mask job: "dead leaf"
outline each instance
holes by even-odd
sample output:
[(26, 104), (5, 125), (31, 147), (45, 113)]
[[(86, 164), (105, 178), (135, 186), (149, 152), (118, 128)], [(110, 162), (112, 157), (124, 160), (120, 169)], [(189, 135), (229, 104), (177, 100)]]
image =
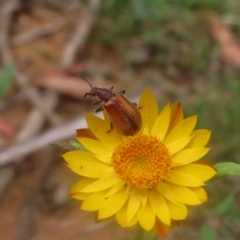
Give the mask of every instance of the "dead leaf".
[(46, 75), (37, 82), (37, 85), (41, 87), (52, 89), (60, 93), (65, 94), (72, 97), (80, 99), (83, 97), (86, 92), (89, 92), (89, 87), (86, 83), (82, 81), (77, 77), (72, 77), (63, 75), (55, 74), (48, 74), (50, 75)]
[(211, 15), (210, 17), (210, 21), (211, 33), (214, 39), (220, 44), (221, 56), (224, 61), (234, 67), (240, 67), (240, 45), (238, 41), (236, 40), (229, 27), (221, 21), (221, 19), (216, 15)]
[(0, 136), (3, 135), (6, 137), (10, 137), (9, 138), (14, 136), (15, 132), (12, 126), (10, 125), (0, 116)]
[[(84, 80), (79, 77), (78, 78), (78, 74), (84, 71), (88, 68), (88, 65), (85, 65), (77, 64), (65, 69), (55, 69), (41, 78), (36, 82), (36, 85), (42, 87), (51, 89), (63, 94), (79, 99), (83, 98), (84, 94), (90, 91), (90, 87)], [(95, 83), (90, 80), (90, 81), (94, 87), (95, 86), (102, 88), (109, 88), (110, 86), (104, 83)], [(70, 74), (74, 74), (77, 76), (76, 77), (69, 75)]]
[(91, 67), (91, 64), (87, 62), (80, 62), (75, 64), (74, 64), (64, 69), (64, 72), (67, 74), (73, 74), (77, 75), (82, 72), (84, 71), (88, 71)]

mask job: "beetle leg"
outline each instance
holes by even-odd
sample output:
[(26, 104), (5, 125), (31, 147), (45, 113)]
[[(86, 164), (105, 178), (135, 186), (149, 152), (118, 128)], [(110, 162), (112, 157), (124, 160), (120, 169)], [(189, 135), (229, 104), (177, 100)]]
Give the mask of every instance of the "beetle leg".
[(92, 105), (96, 105), (102, 102), (102, 100), (94, 102), (93, 101)]
[(120, 92), (123, 96), (125, 94), (126, 90), (123, 90)]
[(87, 95), (88, 97), (88, 95), (91, 96), (91, 94), (90, 93), (86, 93), (84, 96), (85, 99)]
[(109, 130), (105, 133), (110, 133), (113, 129), (113, 125), (111, 121), (110, 126), (110, 130)]
[(138, 104), (136, 103), (131, 103), (134, 105), (139, 109), (140, 109), (144, 108), (142, 106), (138, 106)]
[(99, 107), (95, 112), (103, 111), (104, 109), (104, 105), (103, 105)]
[(113, 86), (109, 89), (112, 93), (112, 91), (114, 87)]

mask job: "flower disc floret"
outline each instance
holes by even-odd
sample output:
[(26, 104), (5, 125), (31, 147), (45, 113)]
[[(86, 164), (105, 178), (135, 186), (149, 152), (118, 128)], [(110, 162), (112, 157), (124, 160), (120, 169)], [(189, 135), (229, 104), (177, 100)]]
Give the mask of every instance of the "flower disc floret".
[(170, 168), (171, 168), (171, 159), (168, 150), (164, 144), (155, 137), (151, 136), (144, 135), (140, 133), (136, 135), (128, 138), (118, 144), (114, 151), (112, 158), (112, 165), (116, 172), (123, 181), (127, 183), (131, 186), (140, 189), (151, 189), (155, 187), (158, 183), (166, 178)]

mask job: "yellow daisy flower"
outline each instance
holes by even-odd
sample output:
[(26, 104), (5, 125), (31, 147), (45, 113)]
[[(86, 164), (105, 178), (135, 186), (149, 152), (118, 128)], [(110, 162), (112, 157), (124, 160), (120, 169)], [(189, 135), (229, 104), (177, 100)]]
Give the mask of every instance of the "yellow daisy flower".
[(63, 156), (72, 170), (83, 177), (80, 181), (73, 185), (70, 191), (70, 196), (83, 202), (80, 208), (87, 211), (97, 211), (97, 220), (104, 220), (115, 216), (118, 223), (123, 227), (130, 227), (139, 222), (142, 228), (148, 231), (152, 230), (166, 238), (171, 224), (178, 225), (179, 221), (185, 219), (187, 215), (186, 205), (197, 205), (207, 201), (207, 194), (203, 188), (205, 182), (214, 176), (216, 172), (212, 166), (200, 159), (211, 149), (205, 147), (210, 137), (211, 131), (203, 129), (194, 130), (197, 119), (196, 115), (184, 119), (181, 104), (167, 104), (159, 114), (156, 99), (148, 88), (143, 94), (139, 103), (143, 123), (140, 131), (133, 136), (122, 136), (114, 129), (109, 132), (110, 120), (105, 113), (105, 121), (91, 114), (86, 114), (86, 119), (89, 129), (82, 129), (78, 131), (78, 140), (88, 151), (80, 150), (67, 152)]

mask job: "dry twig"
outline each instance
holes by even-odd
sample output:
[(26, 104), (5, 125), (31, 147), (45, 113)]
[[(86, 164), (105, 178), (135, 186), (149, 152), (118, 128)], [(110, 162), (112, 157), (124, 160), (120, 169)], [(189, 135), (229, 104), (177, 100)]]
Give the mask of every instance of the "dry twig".
[(51, 143), (65, 139), (70, 137), (74, 135), (75, 133), (75, 129), (81, 128), (85, 126), (86, 123), (84, 118), (82, 117), (78, 117), (71, 122), (54, 128), (45, 133), (27, 140), (27, 141), (16, 144), (4, 150), (0, 151), (0, 166), (10, 163), (13, 159), (29, 154), (34, 151)]
[(89, 6), (85, 10), (84, 16), (82, 16), (82, 21), (80, 21), (77, 27), (75, 32), (70, 40), (67, 45), (67, 46), (64, 51), (62, 59), (62, 65), (65, 67), (71, 65), (74, 61), (77, 52), (81, 50), (85, 44), (91, 29), (94, 22), (95, 17), (96, 13), (100, 6), (101, 0), (93, 0), (89, 1)]
[(21, 34), (11, 39), (11, 45), (13, 46), (17, 46), (29, 43), (35, 40), (43, 37), (54, 33), (58, 31), (64, 27), (66, 25), (66, 21), (62, 20), (59, 20), (59, 21), (45, 25), (36, 29), (31, 30)]
[[(16, 137), (16, 141), (19, 142), (23, 141), (34, 135), (38, 133), (38, 132), (42, 127), (45, 121), (45, 119), (41, 112), (36, 108), (34, 108), (28, 115), (21, 129), (17, 135)], [(45, 94), (42, 94), (44, 101), (41, 103), (46, 105), (42, 105), (42, 108), (46, 108), (46, 111), (52, 111), (52, 110), (56, 105), (58, 101), (57, 97), (55, 97), (55, 94), (45, 92)]]

